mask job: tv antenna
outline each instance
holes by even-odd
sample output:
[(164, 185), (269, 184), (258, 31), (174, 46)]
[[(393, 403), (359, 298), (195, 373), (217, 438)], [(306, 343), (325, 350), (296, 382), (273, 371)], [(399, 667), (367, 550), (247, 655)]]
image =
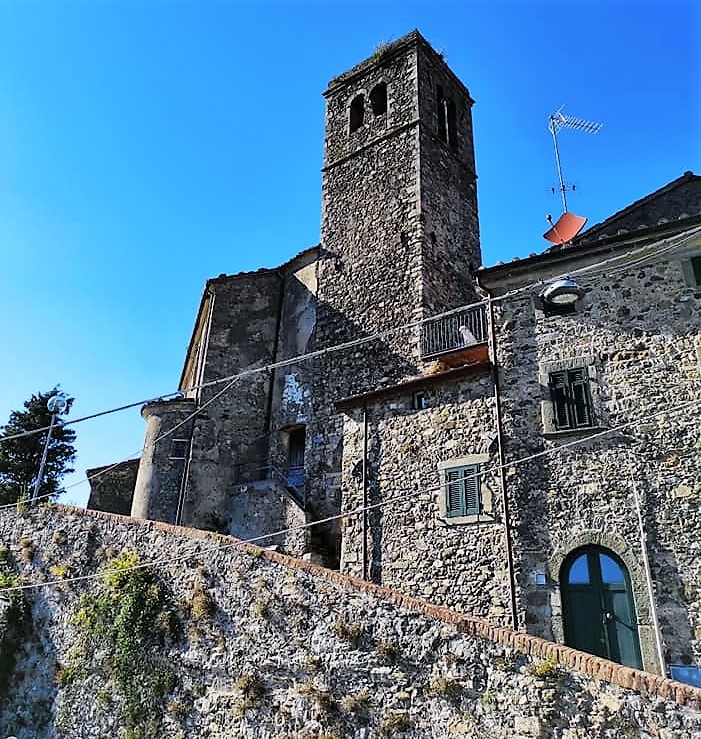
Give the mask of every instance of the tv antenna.
[(555, 113), (550, 115), (548, 129), (552, 135), (558, 174), (559, 187), (563, 203), (563, 211), (567, 212), (566, 192), (567, 188), (564, 182), (557, 140), (557, 133), (563, 128), (568, 128), (594, 134), (600, 130), (603, 124), (591, 122), (586, 120), (565, 115), (562, 111), (563, 106), (561, 106)]
[(557, 138), (558, 133), (563, 127), (590, 133), (596, 133), (601, 129), (602, 124), (568, 116), (562, 112), (563, 105), (556, 112), (550, 115), (548, 129), (552, 135), (557, 168), (559, 185), (563, 206), (563, 213), (555, 224), (549, 214), (546, 218), (552, 227), (544, 234), (544, 238), (555, 244), (561, 245), (570, 242), (583, 227), (587, 219), (568, 212), (566, 196), (567, 187), (564, 182)]

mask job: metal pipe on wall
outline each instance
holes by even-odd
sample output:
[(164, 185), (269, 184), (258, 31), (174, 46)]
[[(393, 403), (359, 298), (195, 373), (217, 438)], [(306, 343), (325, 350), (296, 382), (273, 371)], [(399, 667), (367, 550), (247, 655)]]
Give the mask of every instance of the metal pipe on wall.
[(657, 609), (654, 594), (652, 573), (648, 553), (648, 539), (642, 512), (642, 506), (637, 486), (631, 473), (631, 483), (638, 522), (641, 549), (644, 569), (646, 578), (657, 653), (660, 665), (661, 673), (667, 675), (667, 668), (665, 660), (660, 628), (657, 613)]
[(368, 579), (367, 555), (368, 551), (368, 541), (367, 537), (368, 531), (368, 520), (367, 516), (368, 496), (368, 476), (367, 472), (368, 444), (368, 423), (367, 404), (363, 404), (363, 446), (362, 469), (363, 501), (362, 536), (362, 576), (364, 580)]
[(492, 359), (492, 378), (494, 390), (496, 424), (500, 482), (502, 490), (502, 499), (504, 511), (504, 526), (506, 545), (507, 564), (509, 575), (511, 618), (512, 626), (516, 631), (518, 628), (518, 613), (516, 595), (516, 583), (513, 559), (512, 535), (511, 528), (505, 468), (505, 456), (503, 442), (503, 433), (498, 355), (495, 328), (495, 319), (492, 296), (484, 287), (480, 286), (487, 296), (489, 315), (489, 336)]
[[(196, 385), (198, 386), (196, 392), (196, 408), (199, 409), (201, 398), (201, 386), (204, 381), (205, 368), (215, 300), (215, 292), (209, 287), (207, 293), (209, 301), (207, 321), (202, 344), (200, 348), (200, 365), (197, 369)], [(190, 424), (188, 444), (188, 454), (184, 466), (178, 498), (175, 521), (175, 525), (182, 525), (182, 517), (192, 458), (193, 442), (196, 419), (195, 417)]]

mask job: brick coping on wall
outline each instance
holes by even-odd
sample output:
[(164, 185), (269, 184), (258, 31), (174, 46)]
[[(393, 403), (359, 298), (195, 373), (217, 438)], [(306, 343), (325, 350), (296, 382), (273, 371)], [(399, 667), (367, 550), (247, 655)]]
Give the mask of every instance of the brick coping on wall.
[(158, 521), (146, 520), (54, 503), (51, 507), (57, 511), (110, 520), (192, 538), (217, 541), (223, 545), (252, 553), (282, 565), (311, 573), (315, 576), (343, 587), (365, 592), (393, 603), (402, 608), (452, 625), (460, 632), (515, 649), (529, 656), (545, 659), (554, 659), (560, 665), (623, 688), (675, 702), (679, 705), (701, 710), (701, 689), (661, 676), (621, 665), (558, 643), (490, 623), (400, 592), (296, 558), (258, 547), (233, 537), (193, 528), (178, 526)]

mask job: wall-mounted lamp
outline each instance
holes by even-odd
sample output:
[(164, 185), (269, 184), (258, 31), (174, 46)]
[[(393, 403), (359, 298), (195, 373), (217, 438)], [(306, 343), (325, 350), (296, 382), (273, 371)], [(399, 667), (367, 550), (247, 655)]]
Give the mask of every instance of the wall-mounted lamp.
[(544, 305), (557, 306), (563, 307), (568, 306), (573, 306), (577, 301), (583, 297), (584, 291), (577, 283), (569, 279), (558, 279), (545, 287), (540, 293), (540, 297)]

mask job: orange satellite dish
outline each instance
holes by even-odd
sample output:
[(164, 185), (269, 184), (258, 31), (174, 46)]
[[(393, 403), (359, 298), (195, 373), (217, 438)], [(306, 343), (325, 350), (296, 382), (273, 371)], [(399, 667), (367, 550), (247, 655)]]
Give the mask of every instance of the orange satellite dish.
[(551, 224), (552, 228), (543, 234), (544, 238), (554, 244), (561, 245), (570, 242), (581, 230), (587, 222), (587, 218), (576, 215), (570, 212), (564, 212), (560, 217), (557, 222), (553, 224), (550, 216), (545, 217)]

